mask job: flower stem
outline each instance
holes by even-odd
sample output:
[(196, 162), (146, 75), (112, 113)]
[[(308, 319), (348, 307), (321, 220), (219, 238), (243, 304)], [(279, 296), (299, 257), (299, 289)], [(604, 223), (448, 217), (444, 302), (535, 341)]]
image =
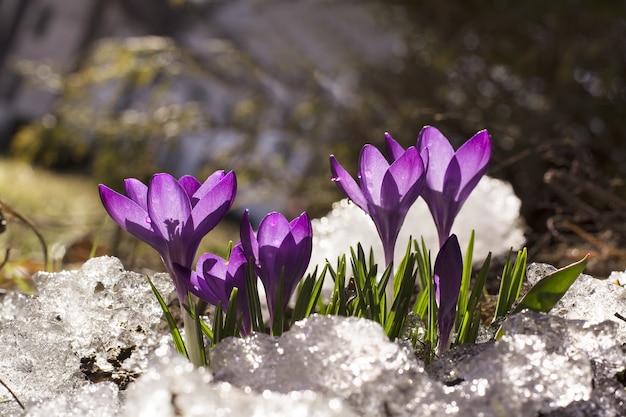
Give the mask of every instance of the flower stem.
[[(391, 276), (387, 283), (385, 290), (386, 298), (386, 308), (388, 314), (391, 310), (395, 295), (395, 276), (394, 271), (392, 266)], [(394, 247), (392, 246), (384, 249), (385, 255), (385, 262), (387, 266), (393, 263), (394, 257)]]
[(181, 308), (183, 316), (184, 332), (185, 344), (189, 360), (196, 366), (206, 366), (206, 356), (204, 348), (203, 336), (197, 321), (194, 317), (196, 314), (196, 303), (192, 300), (193, 296), (188, 296), (189, 302), (189, 311), (183, 307)]

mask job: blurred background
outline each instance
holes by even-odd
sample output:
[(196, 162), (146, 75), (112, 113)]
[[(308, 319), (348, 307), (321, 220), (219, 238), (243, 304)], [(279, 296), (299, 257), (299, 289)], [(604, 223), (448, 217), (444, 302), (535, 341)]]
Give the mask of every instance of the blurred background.
[(429, 2), (402, 0), (0, 0), (0, 198), (3, 217), (0, 252), (7, 249), (3, 275), (11, 279), (43, 268), (43, 239), (50, 258), (49, 269), (58, 269), (104, 253), (120, 256), (128, 269), (161, 268), (151, 251), (119, 231), (101, 207), (97, 193), (98, 182), (120, 190), (123, 178), (134, 177), (147, 181), (154, 172), (203, 177), (218, 169), (236, 170), (240, 189), (231, 218), (210, 235), (206, 250), (225, 251), (227, 239), (236, 239), (239, 215), (247, 207), (256, 221), (274, 209), (292, 218), (306, 209), (313, 218), (323, 216), (341, 195), (329, 179), (328, 155), (332, 153), (354, 173), (359, 150), (366, 142), (382, 146), (385, 130), (405, 146), (413, 145), (423, 125), (436, 125), (457, 147), (479, 130), (488, 128), (495, 146), (488, 175), (509, 181), (523, 202), (530, 259), (563, 266), (591, 252), (593, 257), (587, 271), (601, 278), (626, 266), (626, 1), (592, 2), (578, 0), (548, 1), (471, 0)]

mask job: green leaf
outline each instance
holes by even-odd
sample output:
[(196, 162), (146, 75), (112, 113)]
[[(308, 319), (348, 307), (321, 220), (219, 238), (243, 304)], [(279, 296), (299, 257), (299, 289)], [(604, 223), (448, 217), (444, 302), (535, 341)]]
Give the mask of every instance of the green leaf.
[(348, 300), (348, 296), (345, 288), (347, 263), (345, 254), (338, 258), (337, 267), (337, 271), (334, 270), (328, 261), (327, 262), (328, 270), (334, 282), (334, 286), (330, 301), (323, 314), (347, 316), (348, 314), (347, 308)]
[(292, 316), (291, 324), (306, 317), (307, 306), (308, 307), (311, 300), (313, 290), (315, 283), (317, 272), (317, 266), (313, 274), (308, 274), (305, 279), (300, 282), (298, 286), (298, 290), (295, 304)]
[[(377, 298), (381, 304), (386, 297), (386, 289), (389, 281), (392, 275), (393, 263), (390, 263), (386, 268), (381, 278), (378, 282), (376, 286), (377, 292)], [(400, 284), (395, 278), (394, 281), (394, 295), (395, 295)], [(388, 300), (390, 304), (394, 300)]]
[(384, 327), (387, 335), (391, 340), (395, 340), (399, 335), (401, 331), (408, 312), (411, 299), (417, 275), (415, 266), (416, 262), (416, 256), (411, 253), (411, 244), (409, 243), (405, 256), (400, 263), (394, 279), (398, 286), (395, 297)]
[(563, 296), (569, 288), (583, 271), (591, 255), (587, 254), (584, 258), (579, 261), (557, 270), (538, 281), (521, 300), (512, 313), (516, 313), (524, 309), (529, 309), (538, 312), (549, 312), (553, 307)]
[(413, 310), (424, 322), (427, 322), (426, 314), (427, 314), (430, 297), (429, 291), (431, 286), (429, 283), (433, 282), (432, 269), (430, 263), (430, 254), (425, 245), (423, 238), (422, 239), (421, 247), (416, 240), (414, 241), (415, 253), (420, 281), (420, 288), (421, 290), (418, 295)]
[(515, 262), (511, 265), (511, 255), (510, 251), (503, 271), (497, 302), (496, 311), (494, 320), (506, 316), (519, 296), (525, 274), (527, 251), (525, 247), (523, 250), (518, 252)]
[(222, 332), (222, 339), (226, 337), (235, 337), (239, 335), (239, 325), (237, 317), (237, 302), (238, 288), (234, 287), (231, 293), (229, 300), (228, 306), (225, 317)]
[(213, 344), (216, 345), (223, 339), (222, 329), (223, 327), (223, 310), (222, 303), (223, 302), (219, 301), (216, 307), (214, 316), (213, 325), (213, 337), (214, 335)]
[(465, 343), (473, 343), (475, 340), (475, 336), (473, 336), (473, 327), (476, 320), (475, 317), (478, 312), (478, 321), (480, 318), (480, 311), (476, 311), (479, 300), (488, 276), (488, 272), (492, 254), (490, 252), (484, 262), (478, 274), (473, 288), (468, 300), (461, 325), (457, 331), (457, 338), (454, 345), (459, 345)]
[[(305, 316), (306, 317), (310, 316), (315, 310), (316, 305), (320, 304), (321, 294), (328, 266), (327, 263), (322, 270), (321, 274), (319, 279), (317, 279), (310, 298), (307, 308)], [(314, 270), (317, 271), (317, 268)]]
[(258, 332), (265, 333), (265, 328), (262, 315), (257, 283), (257, 278), (253, 268), (253, 261), (251, 258), (246, 268), (246, 286), (248, 302), (250, 313), (252, 330)]
[(213, 332), (210, 328), (204, 321), (200, 320), (199, 322), (201, 331), (209, 340), (212, 346), (215, 344), (213, 342), (214, 338), (214, 334)]
[(183, 340), (174, 320), (164, 300), (148, 275), (147, 278), (152, 290), (155, 295), (166, 318), (168, 325), (176, 350), (183, 355), (187, 357), (187, 352)]
[(199, 360), (201, 365), (206, 367), (207, 363), (206, 351), (204, 347), (204, 343), (203, 336), (200, 323), (201, 321), (198, 313), (197, 312), (197, 304), (192, 294), (188, 292), (188, 304), (191, 310), (191, 316), (193, 319), (195, 324), (194, 328), (196, 340), (196, 346), (198, 346)]
[(455, 329), (459, 328), (467, 310), (467, 304), (469, 300), (470, 286), (472, 268), (474, 244), (474, 230), (472, 230), (465, 256), (464, 263), (463, 273), (460, 288), (455, 325)]
[(307, 275), (306, 280), (301, 281), (291, 321), (291, 325), (300, 320), (309, 316), (313, 313), (320, 297), (325, 275), (328, 268), (328, 263), (322, 270), (319, 278), (317, 278), (317, 266), (312, 274)]

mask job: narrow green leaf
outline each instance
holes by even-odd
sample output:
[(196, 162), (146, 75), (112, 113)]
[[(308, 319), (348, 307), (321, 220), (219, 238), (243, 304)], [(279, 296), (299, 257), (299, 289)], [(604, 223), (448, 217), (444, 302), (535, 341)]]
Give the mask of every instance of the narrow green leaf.
[(475, 316), (476, 309), (487, 279), (492, 254), (490, 252), (484, 262), (477, 276), (466, 306), (466, 311), (464, 312), (463, 321), (460, 327), (457, 331), (457, 338), (455, 345), (466, 343), (471, 343), (468, 338), (471, 338), (471, 330), (472, 322), (470, 319)]
[[(306, 310), (305, 317), (309, 316), (314, 312), (316, 307), (319, 303), (321, 298), (321, 294), (328, 265), (327, 263), (322, 270), (320, 277), (316, 280), (315, 285), (312, 291), (310, 300)], [(314, 270), (317, 271), (317, 268)]]
[(428, 288), (425, 288), (418, 293), (415, 304), (414, 305), (413, 312), (418, 315), (421, 319), (425, 321), (425, 316), (427, 312), (429, 300), (429, 295)]
[(426, 340), (432, 348), (429, 352), (430, 357), (429, 357), (427, 362), (430, 362), (434, 357), (434, 349), (437, 345), (438, 339), (437, 312), (436, 295), (434, 288), (434, 282), (431, 278), (428, 283), (428, 291), (429, 295), (428, 312), (427, 311), (428, 319), (428, 324)]
[(297, 321), (301, 320), (306, 317), (306, 313), (311, 301), (313, 289), (315, 284), (316, 277), (317, 271), (317, 266), (313, 274), (308, 274), (305, 279), (302, 280), (298, 286), (298, 290), (295, 304), (292, 316), (291, 325)]
[(237, 314), (237, 302), (238, 288), (234, 287), (232, 291), (229, 300), (228, 306), (225, 317), (224, 324), (222, 331), (222, 338), (229, 337), (235, 337), (239, 335), (239, 328)]
[(354, 300), (356, 304), (355, 310), (352, 315), (359, 317), (363, 317), (368, 319), (372, 319), (367, 304), (367, 278), (365, 269), (366, 269), (364, 257), (360, 255), (363, 253), (360, 243), (357, 246), (357, 253), (351, 247), (351, 265), (353, 273), (355, 287), (357, 295), (356, 299)]
[(430, 255), (425, 245), (423, 237), (421, 247), (415, 239), (414, 243), (416, 260), (417, 264), (417, 270), (420, 281), (420, 288), (421, 290), (418, 295), (413, 310), (423, 321), (427, 323), (426, 315), (428, 310), (428, 306), (430, 302), (430, 287), (433, 280), (432, 271), (430, 264)]
[[(386, 296), (386, 289), (388, 282), (392, 276), (393, 267), (393, 263), (390, 263), (385, 269), (381, 278), (378, 282), (376, 286), (377, 299), (382, 301)], [(394, 288), (396, 285), (396, 280), (394, 277)], [(392, 304), (393, 300), (387, 300)], [(394, 290), (394, 296), (395, 294), (397, 290)], [(399, 281), (397, 285), (399, 287)]]
[(202, 322), (197, 311), (197, 304), (192, 294), (188, 292), (188, 306), (184, 306), (188, 309), (191, 310), (191, 314), (190, 314), (194, 321), (195, 326), (194, 326), (196, 341), (196, 345), (200, 348), (198, 349), (200, 364), (203, 366), (207, 366), (207, 360), (204, 341), (200, 323)]
[(216, 345), (223, 339), (222, 328), (223, 330), (223, 309), (221, 301), (219, 301), (215, 309), (213, 324), (213, 334), (214, 338), (213, 340), (213, 344)]
[(511, 265), (511, 251), (509, 255), (503, 271), (494, 319), (506, 316), (514, 303), (518, 299), (525, 273), (527, 252), (525, 247), (523, 250), (518, 252), (515, 262)]
[(397, 292), (385, 324), (385, 332), (391, 340), (396, 339), (400, 333), (407, 315), (417, 276), (417, 272), (415, 268), (415, 256), (410, 253), (410, 245), (407, 253), (400, 264), (394, 280), (400, 283)]
[(329, 272), (334, 282), (334, 286), (331, 298), (324, 314), (331, 315), (336, 315), (347, 316), (347, 308), (348, 298), (345, 287), (347, 262), (345, 254), (338, 258), (336, 271), (334, 270), (328, 261), (327, 262)]
[(175, 347), (178, 352), (188, 358), (187, 354), (183, 339), (172, 315), (171, 314), (167, 305), (156, 287), (148, 275), (147, 278), (152, 290), (155, 295), (168, 323), (168, 325)]
[(563, 296), (569, 288), (583, 271), (591, 255), (587, 254), (584, 258), (563, 268), (557, 270), (538, 281), (521, 300), (512, 313), (516, 313), (524, 309), (528, 309), (539, 312), (549, 312), (553, 307)]
[(256, 274), (254, 272), (251, 259), (246, 268), (246, 285), (247, 295), (251, 319), (251, 326), (253, 331), (265, 333), (265, 329), (259, 297)]
[(204, 321), (200, 320), (200, 328), (202, 332), (209, 340), (211, 344), (212, 346), (213, 344), (214, 336), (213, 332), (210, 328)]
[(516, 302), (519, 297), (526, 272), (527, 258), (527, 249), (523, 247), (523, 249), (516, 259), (513, 270), (513, 285), (511, 289), (512, 290), (509, 296), (508, 305), (509, 303), (509, 309)]
[[(208, 338), (210, 343), (212, 347), (213, 345), (214, 335), (212, 330), (210, 328), (203, 320), (199, 320), (200, 329), (203, 334)], [(191, 310), (187, 305), (183, 305), (183, 306), (190, 317), (195, 317)]]
[(474, 312), (474, 313), (472, 322), (466, 337), (466, 343), (476, 343), (480, 326), (481, 316), (480, 308)]
[(475, 235), (474, 230), (472, 230), (465, 256), (464, 263), (463, 273), (460, 287), (455, 324), (455, 329), (459, 328), (467, 309), (467, 304), (469, 300), (470, 286), (472, 267), (473, 260), (474, 236)]

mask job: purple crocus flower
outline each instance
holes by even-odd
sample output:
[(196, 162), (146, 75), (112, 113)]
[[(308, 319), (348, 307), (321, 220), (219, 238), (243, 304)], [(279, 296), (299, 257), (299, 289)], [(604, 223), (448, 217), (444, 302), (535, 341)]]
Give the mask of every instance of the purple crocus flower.
[(440, 131), (433, 127), (425, 126), (420, 133), (417, 142), (417, 146), (420, 151), (428, 150), (429, 158), (429, 164), (426, 176), (426, 184), (421, 194), (428, 206), (434, 219), (438, 234), (440, 246), (445, 242), (449, 235), (456, 216), (470, 194), (486, 171), (490, 159), (492, 146), (489, 134), (486, 130), (479, 131), (455, 152), (448, 140)]
[(389, 265), (393, 260), (394, 250), (399, 232), (409, 209), (420, 195), (425, 179), (426, 164), (414, 146), (405, 150), (387, 133), (386, 141), (393, 160), (391, 165), (377, 148), (371, 145), (366, 145), (362, 148), (359, 159), (359, 185), (353, 178), (337, 161), (333, 155), (330, 156), (332, 179), (351, 200), (371, 217), (374, 222), (382, 242), (386, 264)]
[(195, 271), (177, 264), (175, 266), (178, 275), (184, 277), (184, 281), (188, 282), (188, 290), (199, 298), (215, 306), (221, 301), (224, 311), (228, 308), (230, 296), (234, 287), (238, 289), (237, 304), (238, 317), (241, 321), (241, 332), (244, 336), (249, 334), (251, 330), (251, 322), (247, 296), (246, 281), (246, 269), (248, 262), (240, 242), (232, 248), (228, 261), (216, 255), (207, 253), (200, 256), (197, 262)]
[(438, 321), (439, 343), (438, 351), (441, 355), (447, 348), (451, 332), (455, 322), (457, 305), (460, 289), (463, 271), (463, 260), (459, 244), (456, 235), (452, 234), (444, 243), (441, 247), (437, 256), (434, 267), (434, 284), (436, 301), (438, 306)]
[(107, 212), (119, 226), (141, 240), (151, 245), (161, 256), (166, 268), (174, 281), (181, 308), (187, 297), (187, 284), (175, 273), (174, 264), (178, 264), (191, 269), (201, 239), (223, 219), (232, 205), (236, 192), (236, 178), (234, 172), (216, 171), (203, 184), (191, 176), (184, 176), (177, 180), (171, 175), (164, 173), (154, 175), (147, 186), (137, 179), (132, 178), (124, 180), (126, 196), (118, 193), (104, 185), (99, 186), (100, 197)]
[[(270, 316), (270, 324), (274, 319), (274, 312), (278, 308), (285, 309), (298, 283), (302, 278), (309, 264), (312, 248), (312, 225), (306, 213), (302, 214), (290, 222), (281, 214), (276, 212), (270, 213), (260, 222), (256, 236), (250, 223), (248, 211), (245, 211), (241, 224), (241, 242), (247, 258), (252, 260), (256, 272), (264, 285)], [(283, 306), (276, 306), (276, 299), (282, 274), (284, 277)]]

